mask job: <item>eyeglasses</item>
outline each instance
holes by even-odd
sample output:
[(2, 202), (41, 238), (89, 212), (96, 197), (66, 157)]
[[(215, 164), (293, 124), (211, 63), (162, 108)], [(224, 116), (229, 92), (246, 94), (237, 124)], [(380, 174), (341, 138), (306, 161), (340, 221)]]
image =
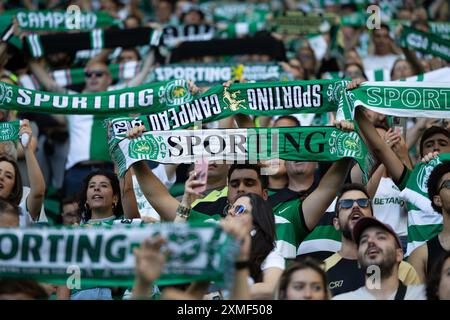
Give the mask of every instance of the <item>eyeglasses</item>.
[(85, 73), (84, 74), (86, 78), (89, 78), (93, 76), (97, 77), (101, 77), (106, 73), (105, 71), (97, 70), (93, 70), (89, 71), (85, 71)]
[(232, 215), (237, 216), (238, 216), (247, 212), (247, 209), (245, 205), (238, 205), (234, 206), (234, 205), (230, 208), (232, 211)]
[(445, 180), (440, 187), (438, 192), (440, 192), (443, 188), (450, 189), (450, 180)]
[(363, 208), (367, 208), (369, 204), (369, 199), (367, 198), (361, 198), (359, 199), (343, 199), (339, 201), (339, 203), (340, 207), (344, 209), (348, 209), (352, 207), (355, 201), (357, 203), (359, 207)]

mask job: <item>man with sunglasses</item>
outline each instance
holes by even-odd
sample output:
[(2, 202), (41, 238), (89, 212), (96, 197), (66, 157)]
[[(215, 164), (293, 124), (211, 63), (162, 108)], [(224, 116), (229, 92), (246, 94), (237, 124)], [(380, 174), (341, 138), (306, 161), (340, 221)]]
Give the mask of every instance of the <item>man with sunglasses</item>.
[(407, 260), (413, 265), (422, 281), (425, 281), (429, 275), (434, 265), (439, 259), (443, 255), (450, 250), (450, 161), (444, 161), (444, 162), (435, 167), (430, 175), (428, 182), (428, 195), (434, 210), (443, 216), (443, 228), (441, 232), (413, 251)]
[[(325, 260), (325, 269), (329, 288), (333, 296), (355, 290), (365, 285), (365, 271), (360, 268), (357, 258), (358, 251), (357, 245), (353, 239), (352, 235), (355, 226), (359, 219), (365, 217), (373, 217), (373, 207), (367, 191), (363, 185), (354, 183), (344, 185), (338, 195), (335, 207), (335, 216), (333, 220), (334, 227), (341, 233), (341, 249)], [(401, 262), (399, 266), (399, 278), (405, 285), (414, 284), (420, 284), (419, 278), (412, 266), (405, 262)]]

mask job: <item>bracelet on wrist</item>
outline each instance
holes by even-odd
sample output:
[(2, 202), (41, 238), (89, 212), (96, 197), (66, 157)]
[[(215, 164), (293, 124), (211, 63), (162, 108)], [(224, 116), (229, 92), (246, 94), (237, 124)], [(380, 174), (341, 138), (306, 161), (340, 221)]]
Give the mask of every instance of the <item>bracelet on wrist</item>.
[(183, 206), (185, 205), (180, 204), (176, 210), (176, 215), (182, 218), (187, 219), (189, 217), (191, 209), (187, 207)]
[(245, 269), (250, 267), (250, 261), (248, 260), (244, 260), (246, 261), (237, 261), (235, 262), (235, 266), (236, 270), (240, 270)]

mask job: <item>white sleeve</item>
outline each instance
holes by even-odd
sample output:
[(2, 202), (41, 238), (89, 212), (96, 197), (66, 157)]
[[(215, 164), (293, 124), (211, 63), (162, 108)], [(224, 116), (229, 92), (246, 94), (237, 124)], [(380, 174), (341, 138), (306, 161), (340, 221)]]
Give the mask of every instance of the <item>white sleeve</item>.
[(165, 165), (161, 164), (159, 164), (156, 168), (152, 169), (152, 171), (159, 180), (168, 188), (169, 188), (175, 183), (176, 179), (176, 175), (173, 176), (172, 179), (169, 180), (165, 169)]
[(270, 268), (278, 268), (282, 270), (285, 270), (285, 260), (283, 256), (277, 250), (273, 249), (266, 258), (261, 265), (261, 270), (264, 271)]

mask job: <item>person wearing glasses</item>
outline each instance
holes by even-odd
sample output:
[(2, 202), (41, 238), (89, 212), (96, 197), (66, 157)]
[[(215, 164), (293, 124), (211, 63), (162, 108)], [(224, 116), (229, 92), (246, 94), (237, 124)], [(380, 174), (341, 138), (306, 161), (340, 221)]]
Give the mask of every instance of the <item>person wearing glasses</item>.
[[(352, 237), (353, 230), (355, 225), (360, 218), (367, 217), (373, 217), (373, 207), (368, 193), (364, 186), (360, 184), (353, 183), (344, 185), (338, 195), (335, 207), (335, 212), (336, 216), (333, 220), (334, 227), (341, 232), (341, 249), (325, 260), (325, 270), (327, 274), (328, 287), (331, 291), (333, 296), (352, 291), (364, 286), (365, 280), (365, 271), (361, 269), (357, 259), (358, 250), (357, 245)], [(410, 264), (402, 261), (399, 266), (398, 277), (405, 285), (416, 284), (420, 284), (419, 278), (416, 272)]]
[(434, 266), (439, 259), (447, 252), (450, 251), (450, 161), (445, 161), (434, 168), (430, 175), (427, 186), (428, 186), (428, 195), (434, 210), (443, 216), (443, 228), (441, 232), (413, 251), (407, 260), (413, 265), (422, 281), (424, 281), (430, 276)]
[[(76, 114), (67, 116), (59, 115), (52, 115), (61, 125), (67, 125), (69, 136), (69, 145), (68, 147), (63, 186), (63, 196), (68, 196), (77, 193), (84, 178), (91, 172), (97, 170), (105, 170), (113, 172), (113, 165), (110, 158), (107, 140), (107, 132), (102, 122), (107, 118), (105, 116), (91, 115), (83, 115)], [(127, 87), (133, 87), (142, 84), (151, 68), (153, 66), (154, 58), (153, 50), (150, 51), (144, 62), (144, 65), (139, 73), (131, 80), (120, 87), (112, 85), (113, 80), (109, 69), (105, 57), (109, 50), (105, 49), (98, 55), (89, 60), (85, 66), (84, 71), (85, 86), (81, 93), (100, 93)], [(47, 91), (52, 92), (66, 94), (77, 94), (78, 92), (69, 90), (51, 78), (44, 67), (43, 61), (33, 59), (30, 63), (30, 68), (32, 72)]]
[(285, 268), (285, 260), (281, 254), (275, 248), (275, 220), (272, 208), (269, 203), (260, 196), (254, 193), (246, 193), (238, 195), (235, 201), (229, 208), (227, 212), (227, 217), (237, 217), (246, 214), (252, 214), (253, 228), (250, 233), (251, 237), (250, 258), (249, 256), (248, 265), (251, 279), (249, 279), (250, 288), (250, 292), (252, 299), (272, 299), (273, 293), (281, 275)]

